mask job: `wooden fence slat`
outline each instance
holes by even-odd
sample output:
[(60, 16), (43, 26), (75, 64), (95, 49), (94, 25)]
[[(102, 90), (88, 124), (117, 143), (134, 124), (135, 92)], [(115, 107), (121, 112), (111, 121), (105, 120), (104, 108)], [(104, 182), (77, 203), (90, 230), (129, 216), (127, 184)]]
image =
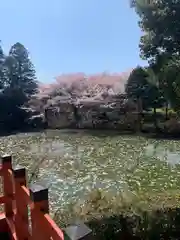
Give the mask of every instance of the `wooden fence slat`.
[(63, 232), (56, 224), (51, 218), (49, 215), (50, 214), (42, 214), (38, 209), (34, 209), (34, 215), (35, 219), (38, 219), (37, 223), (39, 231), (43, 231), (47, 234), (45, 235), (51, 236), (53, 240), (64, 240), (64, 234)]
[(3, 174), (3, 168), (1, 163), (0, 165), (0, 176), (4, 175)]
[[(26, 172), (25, 168), (19, 167), (12, 169), (12, 158), (10, 155), (6, 155), (0, 158), (2, 159), (2, 164), (0, 164), (0, 174), (3, 179), (3, 186), (4, 196), (0, 196), (0, 204), (4, 204), (5, 210), (2, 216), (6, 221), (10, 231), (12, 240), (41, 240), (39, 239), (48, 240), (64, 240), (64, 236), (63, 232), (50, 217), (49, 214), (48, 189), (41, 185), (35, 184), (29, 189), (26, 186)], [(31, 216), (31, 221), (32, 233), (29, 228), (28, 211), (28, 205), (30, 206)]]
[(39, 229), (40, 229), (39, 218), (35, 211), (37, 211), (41, 212), (41, 214), (49, 213), (48, 193), (48, 189), (42, 186), (43, 185), (33, 184), (30, 188), (30, 197), (33, 202), (33, 206), (31, 210), (32, 231), (32, 238), (35, 240), (41, 239), (40, 238), (40, 237), (44, 240), (50, 240), (50, 236), (49, 232), (45, 231), (41, 231), (41, 235)]
[(6, 197), (4, 196), (0, 196), (0, 204), (4, 204), (6, 201)]
[(15, 216), (14, 222), (13, 220), (15, 230), (18, 240), (31, 239), (31, 235), (29, 229), (27, 229), (27, 224), (24, 223), (21, 215), (17, 214)]
[(16, 233), (13, 219), (10, 217), (11, 218), (7, 217), (6, 219), (8, 226), (10, 230), (12, 240), (19, 240), (17, 237)]
[(49, 228), (49, 233), (50, 231), (53, 238), (53, 239), (57, 240), (55, 239), (59, 240), (58, 239), (60, 240), (64, 240), (64, 235), (63, 231), (59, 228), (49, 215), (50, 214), (46, 214), (43, 216), (45, 220), (45, 224), (47, 229)]
[(24, 200), (23, 202), (23, 195), (24, 193), (21, 187), (22, 186), (26, 186), (26, 169), (20, 166), (13, 169), (15, 184), (15, 200), (16, 206), (15, 223), (16, 233), (19, 240), (21, 240), (28, 239), (29, 233), (29, 228), (28, 213), (28, 209), (27, 204)]
[(23, 198), (26, 203), (26, 204), (31, 205), (32, 203), (31, 199), (30, 198), (30, 192), (28, 188), (24, 186), (21, 186), (21, 187), (23, 194)]
[(8, 172), (9, 168), (11, 171), (12, 167), (12, 157), (9, 155), (5, 155), (1, 157), (2, 161), (3, 176), (3, 185), (4, 195), (6, 198), (5, 209), (5, 213), (7, 217), (9, 217), (13, 215), (13, 200), (12, 202), (13, 196), (13, 184), (12, 180), (9, 176)]

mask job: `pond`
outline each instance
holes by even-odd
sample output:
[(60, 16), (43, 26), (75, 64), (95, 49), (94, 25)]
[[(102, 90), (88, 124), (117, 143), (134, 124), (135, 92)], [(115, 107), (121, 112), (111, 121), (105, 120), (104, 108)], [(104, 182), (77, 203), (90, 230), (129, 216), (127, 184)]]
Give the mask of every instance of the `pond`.
[(14, 158), (13, 163), (22, 165), (28, 168), (28, 173), (35, 172), (34, 176), (29, 176), (29, 181), (34, 182), (42, 181), (50, 188), (50, 203), (55, 211), (58, 207), (62, 208), (73, 200), (76, 201), (83, 198), (93, 189), (98, 188), (102, 188), (106, 191), (111, 191), (114, 195), (119, 192), (123, 192), (129, 196), (132, 194), (144, 196), (144, 200), (147, 196), (159, 196), (166, 193), (177, 195), (180, 191), (180, 142), (172, 140), (160, 140), (150, 139), (133, 135), (122, 135), (115, 133), (91, 131), (91, 132), (80, 131), (48, 130), (48, 131), (36, 133), (24, 133), (0, 138), (0, 153), (12, 153)]

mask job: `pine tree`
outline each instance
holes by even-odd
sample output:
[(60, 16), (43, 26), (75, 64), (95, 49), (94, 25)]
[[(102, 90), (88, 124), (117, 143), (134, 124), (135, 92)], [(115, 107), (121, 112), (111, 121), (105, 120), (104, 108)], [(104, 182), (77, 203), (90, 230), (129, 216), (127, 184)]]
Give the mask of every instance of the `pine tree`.
[(127, 83), (126, 88), (126, 92), (129, 98), (134, 98), (136, 99), (140, 97), (143, 98), (144, 96), (144, 92), (147, 87), (147, 79), (148, 75), (146, 71), (142, 67), (138, 66), (132, 71), (132, 72), (129, 77)]
[(139, 99), (140, 98), (141, 99), (143, 104), (143, 108), (153, 108), (156, 106), (155, 105), (160, 107), (163, 103), (162, 98), (161, 99), (162, 94), (160, 90), (156, 84), (157, 78), (156, 80), (157, 76), (154, 74), (152, 74), (152, 72), (150, 68), (143, 68), (138, 66), (131, 73), (127, 82), (126, 88), (126, 92), (129, 98)]
[(2, 47), (0, 45), (0, 90), (3, 89), (4, 83), (4, 65), (3, 67), (4, 59), (4, 55)]
[(9, 54), (10, 60), (8, 65), (9, 75), (9, 86), (11, 90), (15, 90), (15, 91), (19, 90), (20, 93), (24, 95), (24, 101), (28, 101), (31, 96), (37, 92), (37, 82), (35, 74), (35, 70), (33, 65), (30, 60), (28, 51), (27, 50), (21, 43), (15, 43), (11, 48)]
[(5, 126), (9, 129), (18, 129), (23, 126), (28, 116), (28, 112), (25, 111), (22, 107), (27, 104), (32, 95), (36, 93), (37, 89), (37, 82), (34, 67), (29, 58), (28, 50), (20, 43), (16, 43), (10, 48), (9, 55), (5, 57), (3, 65), (4, 71), (3, 88), (1, 92), (1, 122), (3, 122), (3, 126)]

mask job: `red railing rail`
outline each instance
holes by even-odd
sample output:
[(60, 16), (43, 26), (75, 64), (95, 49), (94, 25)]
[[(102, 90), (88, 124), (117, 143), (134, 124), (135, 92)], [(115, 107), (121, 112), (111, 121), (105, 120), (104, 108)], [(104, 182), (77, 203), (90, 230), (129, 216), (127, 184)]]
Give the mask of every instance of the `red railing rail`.
[[(39, 239), (48, 240), (64, 240), (64, 236), (63, 232), (56, 224), (49, 215), (48, 188), (35, 184), (28, 188), (27, 189), (26, 182), (26, 169), (22, 167), (12, 168), (12, 157), (8, 155), (5, 156), (1, 157), (2, 161), (0, 168), (0, 174), (2, 177), (3, 190), (3, 194), (0, 198), (0, 204), (4, 204), (4, 211), (1, 215), (1, 220), (3, 215), (6, 220), (11, 237), (11, 239), (18, 240), (41, 240)], [(28, 215), (28, 206), (30, 210), (30, 221)]]

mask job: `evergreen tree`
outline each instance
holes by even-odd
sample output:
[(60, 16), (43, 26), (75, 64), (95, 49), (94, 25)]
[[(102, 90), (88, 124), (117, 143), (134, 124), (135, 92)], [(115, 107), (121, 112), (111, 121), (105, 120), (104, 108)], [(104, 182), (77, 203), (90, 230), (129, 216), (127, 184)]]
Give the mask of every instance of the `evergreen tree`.
[(156, 75), (152, 73), (151, 69), (147, 68), (143, 68), (138, 66), (134, 69), (130, 75), (125, 89), (127, 94), (129, 98), (137, 99), (141, 99), (142, 100), (143, 108), (145, 109), (150, 108), (161, 107), (164, 101), (162, 98), (162, 94), (158, 86), (157, 82)]
[(0, 90), (3, 89), (4, 83), (4, 55), (1, 45), (0, 47)]
[(131, 73), (128, 79), (128, 81), (126, 87), (126, 92), (129, 98), (133, 98), (136, 99), (140, 97), (143, 98), (145, 89), (147, 86), (147, 79), (148, 75), (144, 69), (142, 67), (138, 66), (131, 72)]
[(37, 92), (37, 82), (35, 74), (35, 70), (33, 64), (31, 63), (27, 49), (20, 43), (15, 43), (11, 48), (9, 53), (9, 57), (13, 59), (8, 67), (9, 67), (10, 74), (10, 78), (9, 87), (12, 89), (21, 90), (21, 93), (25, 96), (25, 100), (29, 100), (30, 97)]
[(17, 129), (23, 126), (28, 115), (26, 111), (22, 107), (27, 104), (32, 95), (37, 92), (37, 84), (34, 67), (29, 58), (28, 52), (24, 46), (20, 43), (16, 43), (10, 48), (9, 55), (5, 57), (3, 65), (4, 70), (3, 79), (3, 87), (1, 93), (1, 122), (9, 129)]

